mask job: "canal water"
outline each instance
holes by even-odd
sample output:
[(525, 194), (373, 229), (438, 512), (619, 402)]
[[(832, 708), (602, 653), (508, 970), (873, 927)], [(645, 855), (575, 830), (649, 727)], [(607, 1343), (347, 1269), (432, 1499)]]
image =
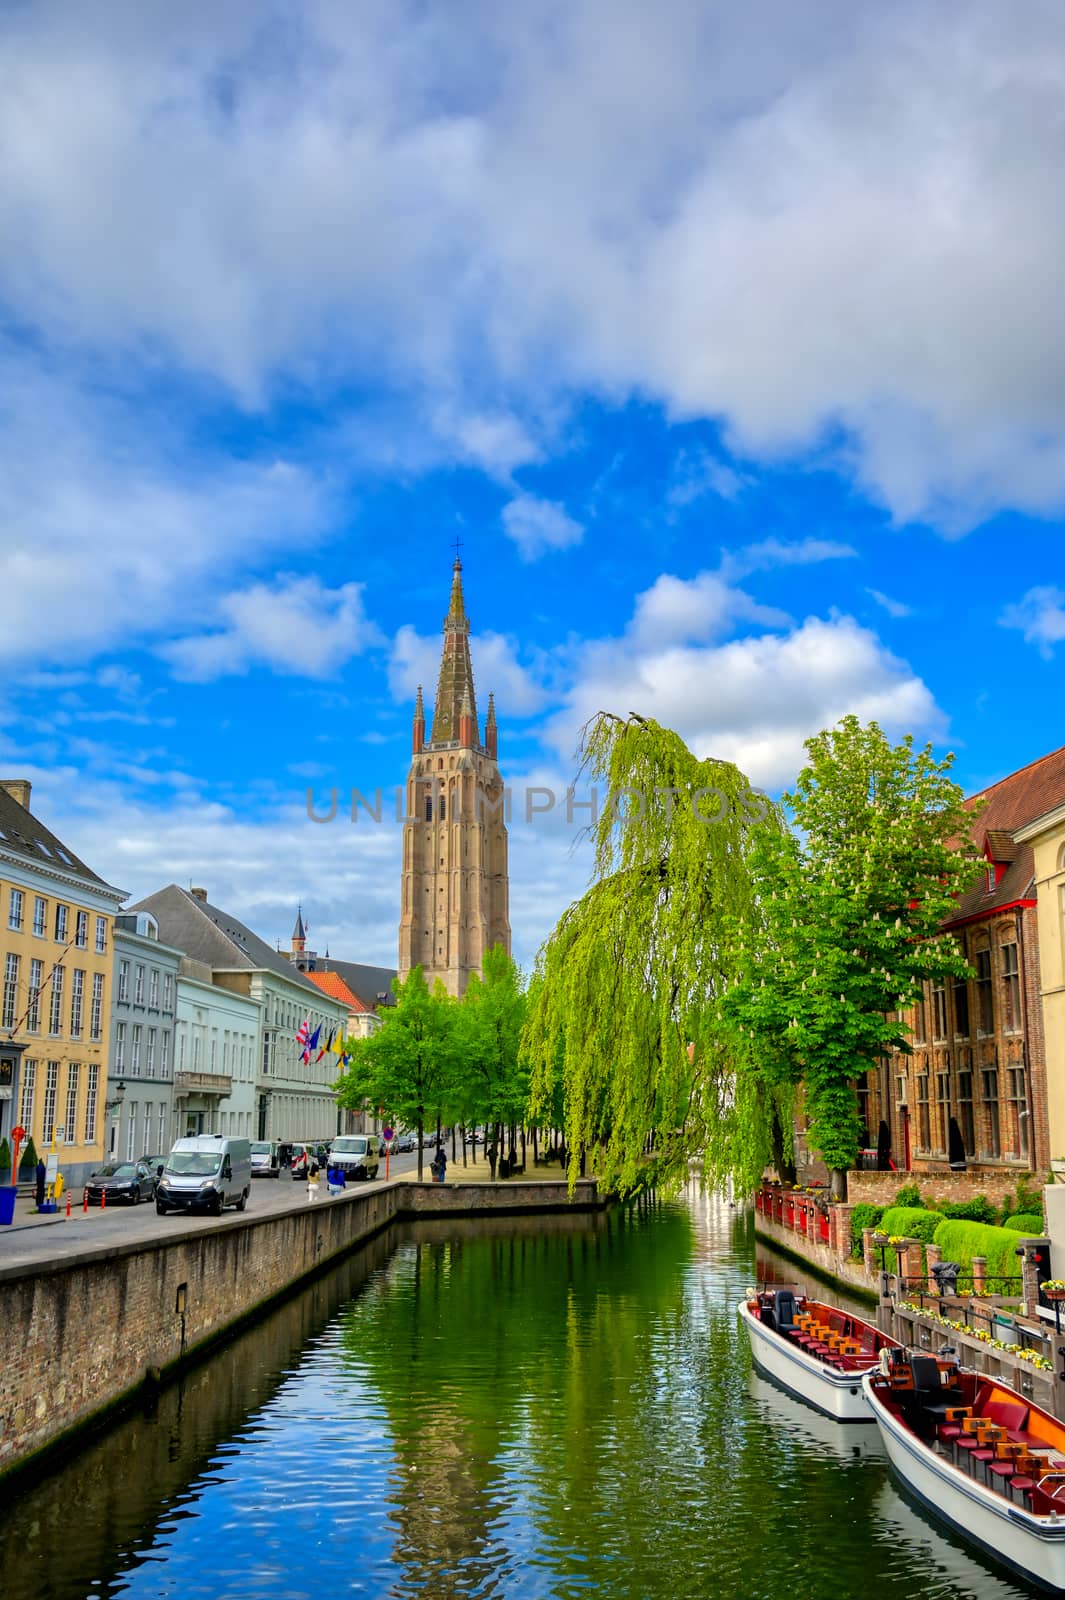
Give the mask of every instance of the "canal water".
[(754, 1374), (734, 1307), (756, 1272), (792, 1279), (794, 1270), (756, 1250), (750, 1215), (694, 1188), (674, 1204), (647, 1199), (605, 1216), (420, 1224), (395, 1230), (289, 1301), (51, 1473), (0, 1501), (1, 1600), (76, 1600), (123, 1595), (138, 1600), (339, 1600), (343, 1596), (561, 1600), (698, 1597), (732, 1600), (997, 1600), (1028, 1593), (932, 1524), (893, 1486), (873, 1427), (832, 1425)]

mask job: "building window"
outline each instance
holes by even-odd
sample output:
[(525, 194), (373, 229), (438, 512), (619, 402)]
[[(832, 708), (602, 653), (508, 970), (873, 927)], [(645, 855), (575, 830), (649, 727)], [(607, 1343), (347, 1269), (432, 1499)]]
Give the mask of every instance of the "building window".
[(968, 984), (966, 979), (956, 978), (953, 984), (953, 994), (955, 1025), (955, 1038), (968, 1039), (970, 1030), (968, 990)]
[(39, 959), (33, 959), (30, 963), (30, 975), (26, 1023), (27, 1031), (38, 1034), (40, 1027), (40, 995), (43, 982), (43, 962)]
[(124, 1072), (125, 1060), (126, 1024), (120, 1021), (115, 1027), (113, 1062), (115, 1073), (120, 1076)]
[(936, 1074), (937, 1113), (936, 1148), (940, 1153), (946, 1153), (949, 1148), (950, 1094), (950, 1084), (949, 1071), (943, 1070)]
[(97, 1103), (99, 1080), (99, 1065), (92, 1063), (88, 1066), (87, 1079), (87, 1096), (85, 1110), (84, 1143), (89, 1146), (96, 1142)]
[(129, 996), (129, 963), (127, 959), (119, 962), (118, 981), (118, 1001), (123, 1002), (128, 1002)]
[(95, 922), (95, 949), (97, 953), (106, 953), (106, 946), (107, 923), (105, 917), (97, 916)]
[(134, 1102), (130, 1104), (127, 1129), (127, 1142), (126, 1161), (135, 1161), (136, 1149), (136, 1132), (138, 1104)]
[(998, 1075), (997, 1070), (992, 1069), (983, 1071), (983, 1095), (986, 1120), (987, 1154), (996, 1160), (1001, 1154), (1000, 1112), (998, 1097)]
[(71, 1062), (68, 1067), (68, 1078), (65, 1121), (63, 1132), (64, 1142), (72, 1144), (77, 1142), (77, 1117), (80, 1068), (79, 1064)]
[(10, 891), (9, 906), (9, 930), (21, 932), (23, 925), (24, 903), (24, 896), (21, 890), (12, 887)]
[(262, 1070), (264, 1075), (268, 1075), (270, 1068), (270, 1034), (264, 1034), (263, 1045)]
[(55, 1118), (59, 1065), (59, 1061), (48, 1061), (46, 1069), (42, 1130), (42, 1144), (49, 1147), (53, 1141), (55, 1130)]
[(163, 1010), (170, 1011), (173, 1007), (173, 979), (171, 973), (165, 973), (163, 981)]
[(36, 1077), (36, 1061), (32, 1059), (24, 1059), (22, 1067), (20, 1123), (27, 1131), (28, 1136), (32, 1131)]
[(160, 1077), (166, 1080), (169, 1076), (170, 1066), (169, 1058), (170, 1052), (170, 1031), (165, 1029), (161, 1031), (160, 1042)]
[(55, 913), (54, 934), (56, 942), (65, 943), (67, 938), (68, 920), (68, 909), (66, 905), (57, 903)]
[(80, 1038), (82, 1034), (85, 972), (80, 969), (75, 969), (72, 974), (71, 1001), (71, 1021), (70, 1030), (72, 1038)]
[(1009, 1068), (1009, 1097), (1012, 1127), (1015, 1131), (1015, 1149), (1018, 1156), (1024, 1160), (1029, 1156), (1029, 1118), (1024, 1068)]
[(932, 992), (933, 1038), (938, 1041), (947, 1039), (947, 1008), (945, 984), (940, 982), (934, 985)]
[(131, 1030), (131, 1075), (139, 1076), (141, 1063), (141, 1025), (133, 1024)]
[(47, 902), (45, 898), (40, 896), (35, 896), (32, 927), (33, 934), (38, 937), (44, 937), (46, 933), (47, 909)]
[(1005, 1032), (1015, 1033), (1021, 1031), (1022, 1024), (1018, 962), (1018, 948), (1016, 942), (1002, 946), (1003, 979), (1002, 977), (1004, 1013), (1003, 1026)]
[(159, 1127), (157, 1149), (160, 1153), (168, 1150), (167, 1129), (167, 1109), (164, 1102), (159, 1104)]
[(917, 1074), (915, 1082), (917, 1119), (917, 1140), (919, 1149), (926, 1151), (931, 1149), (930, 1128), (929, 1080), (927, 1073)]
[(62, 1026), (62, 1014), (64, 971), (60, 965), (54, 965), (51, 978), (50, 1035), (57, 1036), (61, 1034)]
[(14, 1030), (17, 1019), (17, 1001), (20, 958), (16, 954), (8, 953), (5, 962), (2, 1004), (0, 1008), (0, 1025), (9, 1030)]
[(138, 1005), (143, 1005), (144, 1001), (144, 980), (145, 970), (143, 965), (138, 964), (135, 968), (134, 981), (134, 1003)]
[(926, 1035), (924, 1002), (923, 997), (915, 1004), (913, 1016), (913, 1035), (914, 1043), (923, 1045), (926, 1041)]
[(102, 973), (93, 973), (90, 1019), (90, 1038), (95, 1041), (99, 1041), (102, 1036), (102, 1009), (104, 985), (104, 977)]
[(977, 1028), (978, 1036), (990, 1036), (994, 1030), (994, 1012), (990, 949), (986, 948), (976, 952), (975, 962), (977, 973), (976, 983), (977, 1003)]
[(150, 970), (149, 979), (149, 996), (148, 1001), (149, 1007), (158, 1009), (159, 1003), (159, 970), (154, 968)]
[(151, 1078), (155, 1076), (155, 1051), (157, 1030), (153, 1027), (147, 1029), (145, 1070), (147, 1077)]
[(974, 1123), (973, 1108), (973, 1076), (971, 1071), (963, 1071), (958, 1073), (958, 1120), (966, 1157), (972, 1159), (975, 1155)]
[(85, 911), (78, 910), (76, 914), (75, 925), (75, 944), (77, 948), (85, 949), (88, 945), (88, 932), (89, 914)]

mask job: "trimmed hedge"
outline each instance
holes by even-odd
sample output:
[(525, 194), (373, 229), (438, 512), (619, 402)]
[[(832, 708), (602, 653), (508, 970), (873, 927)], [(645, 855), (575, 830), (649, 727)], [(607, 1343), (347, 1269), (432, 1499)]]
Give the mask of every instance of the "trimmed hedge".
[(1042, 1236), (1045, 1232), (1042, 1214), (1032, 1213), (1018, 1213), (1006, 1219), (1002, 1226), (1006, 1229), (1030, 1236)]
[(947, 1219), (941, 1222), (934, 1235), (934, 1241), (940, 1248), (943, 1261), (956, 1261), (965, 1273), (971, 1272), (973, 1256), (985, 1257), (988, 1278), (1010, 1277), (1019, 1279), (1021, 1270), (1020, 1260), (1017, 1256), (1018, 1232), (1004, 1227), (990, 1226), (973, 1222)]
[(861, 1260), (863, 1252), (863, 1232), (865, 1228), (877, 1229), (886, 1208), (870, 1203), (859, 1203), (853, 1206), (851, 1216), (851, 1255), (853, 1259)]
[(945, 1219), (941, 1213), (923, 1208), (894, 1206), (886, 1211), (880, 1221), (880, 1230), (891, 1236), (904, 1236), (920, 1240), (924, 1243), (932, 1242), (938, 1227)]
[(978, 1195), (965, 1202), (947, 1202), (938, 1204), (937, 1208), (947, 1220), (966, 1220), (996, 1226), (999, 1222), (999, 1210), (984, 1195)]

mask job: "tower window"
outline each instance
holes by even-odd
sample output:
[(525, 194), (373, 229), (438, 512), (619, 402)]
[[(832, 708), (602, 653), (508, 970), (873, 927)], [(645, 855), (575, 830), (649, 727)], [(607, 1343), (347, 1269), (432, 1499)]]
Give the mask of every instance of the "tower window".
[(431, 823), (433, 819), (433, 809), (431, 796), (427, 796), (425, 800), (425, 819), (427, 823)]
[(446, 819), (446, 801), (442, 796), (440, 800), (439, 819), (442, 821)]

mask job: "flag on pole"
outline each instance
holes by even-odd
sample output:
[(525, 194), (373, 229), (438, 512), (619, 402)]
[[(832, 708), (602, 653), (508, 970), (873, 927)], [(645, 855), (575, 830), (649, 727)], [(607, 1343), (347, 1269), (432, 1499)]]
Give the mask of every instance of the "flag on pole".
[(305, 1046), (310, 1032), (309, 1025), (309, 1018), (305, 1018), (296, 1033), (296, 1042), (301, 1046)]
[(321, 1060), (328, 1050), (332, 1049), (332, 1033), (322, 1044), (315, 1059), (316, 1064)]
[(312, 1053), (316, 1050), (321, 1030), (321, 1024), (319, 1024), (312, 1035), (306, 1042), (302, 1058), (305, 1064), (309, 1064)]

